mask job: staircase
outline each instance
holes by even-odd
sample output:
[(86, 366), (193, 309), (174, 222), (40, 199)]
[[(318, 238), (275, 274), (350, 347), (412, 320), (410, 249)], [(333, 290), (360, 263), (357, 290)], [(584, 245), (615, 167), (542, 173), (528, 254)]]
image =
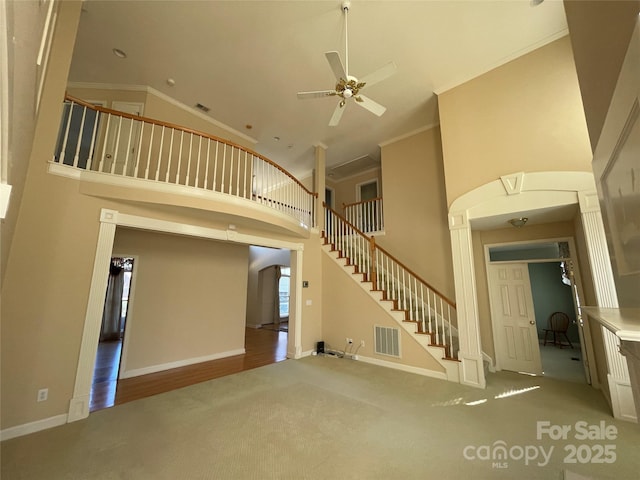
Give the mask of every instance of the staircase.
[(445, 368), (447, 379), (459, 382), (459, 362), (456, 356), (459, 344), (457, 330), (455, 326), (455, 304), (446, 298), (382, 248), (376, 245), (374, 237), (369, 237), (335, 211), (325, 205), (325, 228), (322, 233), (324, 242), (323, 249), (334, 261), (347, 271), (354, 280), (378, 302), (389, 315), (430, 354)]

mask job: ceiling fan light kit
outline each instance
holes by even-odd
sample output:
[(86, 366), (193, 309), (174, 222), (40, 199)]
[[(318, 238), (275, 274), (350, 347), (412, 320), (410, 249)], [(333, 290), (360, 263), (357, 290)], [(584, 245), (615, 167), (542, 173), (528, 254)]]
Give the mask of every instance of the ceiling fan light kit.
[(298, 92), (298, 98), (303, 99), (333, 96), (337, 96), (341, 98), (329, 122), (329, 126), (337, 126), (341, 118), (348, 100), (353, 97), (357, 104), (380, 117), (387, 109), (359, 92), (366, 86), (371, 86), (387, 78), (395, 73), (396, 65), (391, 62), (360, 80), (349, 74), (348, 28), (347, 17), (351, 5), (351, 1), (343, 1), (342, 5), (345, 27), (345, 65), (341, 61), (339, 53), (334, 51), (324, 53), (337, 81), (334, 89), (330, 90), (303, 92)]

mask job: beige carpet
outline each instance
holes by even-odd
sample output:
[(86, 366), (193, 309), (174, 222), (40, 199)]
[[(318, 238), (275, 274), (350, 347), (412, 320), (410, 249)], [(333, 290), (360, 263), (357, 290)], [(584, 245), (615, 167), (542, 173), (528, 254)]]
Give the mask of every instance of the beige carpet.
[[(585, 478), (637, 479), (640, 471), (640, 428), (636, 425), (612, 420), (601, 394), (586, 385), (507, 373), (491, 374), (485, 391), (348, 360), (311, 357), (296, 361), (290, 360), (93, 413), (87, 420), (2, 442), (2, 480), (23, 479), (331, 479), (561, 479), (566, 468)], [(616, 440), (577, 441), (573, 430), (565, 441), (536, 440), (536, 421), (573, 425), (580, 420), (596, 426), (602, 421), (617, 428)], [(598, 445), (611, 444), (616, 458), (613, 463), (564, 463), (569, 444), (583, 445), (581, 459), (593, 459)], [(494, 446), (502, 440), (511, 452), (506, 460), (483, 460), (482, 446)], [(518, 453), (554, 447), (548, 464), (541, 466), (542, 455), (526, 464)], [(501, 398), (495, 398), (514, 390), (522, 393)]]

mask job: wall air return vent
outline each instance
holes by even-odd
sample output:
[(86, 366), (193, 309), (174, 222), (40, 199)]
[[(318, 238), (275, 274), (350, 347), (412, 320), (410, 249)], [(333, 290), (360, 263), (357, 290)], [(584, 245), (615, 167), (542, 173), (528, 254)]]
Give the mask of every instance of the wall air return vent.
[(375, 347), (375, 353), (378, 354), (391, 356), (400, 358), (400, 333), (398, 328), (376, 326), (374, 327)]
[(206, 113), (208, 113), (210, 110), (210, 108), (202, 104), (198, 103), (196, 104), (196, 108)]

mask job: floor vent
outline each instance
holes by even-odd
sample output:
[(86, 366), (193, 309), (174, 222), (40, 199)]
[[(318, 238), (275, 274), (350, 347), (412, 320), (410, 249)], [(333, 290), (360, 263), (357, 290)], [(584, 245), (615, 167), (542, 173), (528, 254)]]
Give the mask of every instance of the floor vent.
[(400, 333), (398, 328), (375, 326), (375, 353), (379, 354), (392, 356), (400, 358)]

